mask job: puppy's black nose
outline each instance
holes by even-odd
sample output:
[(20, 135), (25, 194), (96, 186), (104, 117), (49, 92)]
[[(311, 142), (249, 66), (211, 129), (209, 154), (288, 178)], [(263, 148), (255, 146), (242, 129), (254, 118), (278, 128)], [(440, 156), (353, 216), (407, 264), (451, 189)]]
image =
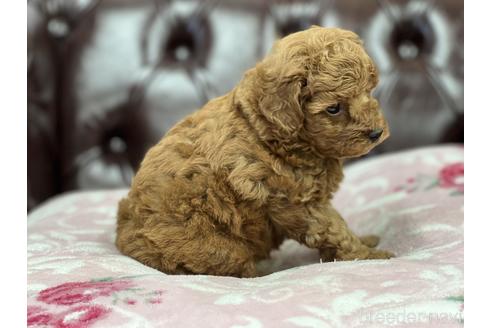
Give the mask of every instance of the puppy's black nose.
[(383, 129), (379, 128), (378, 129), (374, 129), (374, 130), (370, 132), (368, 136), (370, 140), (374, 142), (378, 140), (382, 134), (383, 133)]

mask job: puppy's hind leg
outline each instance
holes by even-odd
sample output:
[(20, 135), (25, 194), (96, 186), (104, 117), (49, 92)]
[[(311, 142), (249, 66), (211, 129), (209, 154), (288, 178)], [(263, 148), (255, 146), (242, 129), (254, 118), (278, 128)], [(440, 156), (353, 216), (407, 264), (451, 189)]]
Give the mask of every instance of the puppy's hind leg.
[(204, 274), (222, 276), (231, 276), (245, 278), (257, 277), (258, 275), (254, 258), (248, 248), (241, 242), (225, 236), (215, 235), (210, 235), (206, 237), (190, 240), (179, 251), (179, 256), (173, 256), (179, 263), (178, 267), (184, 272), (194, 274)]

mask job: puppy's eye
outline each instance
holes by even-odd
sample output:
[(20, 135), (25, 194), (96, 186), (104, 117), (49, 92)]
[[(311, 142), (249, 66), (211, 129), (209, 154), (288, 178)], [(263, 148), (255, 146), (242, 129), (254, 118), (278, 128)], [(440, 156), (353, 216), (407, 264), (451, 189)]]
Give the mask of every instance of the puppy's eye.
[(336, 115), (340, 113), (341, 109), (340, 104), (335, 104), (337, 105), (327, 107), (326, 110), (330, 115)]

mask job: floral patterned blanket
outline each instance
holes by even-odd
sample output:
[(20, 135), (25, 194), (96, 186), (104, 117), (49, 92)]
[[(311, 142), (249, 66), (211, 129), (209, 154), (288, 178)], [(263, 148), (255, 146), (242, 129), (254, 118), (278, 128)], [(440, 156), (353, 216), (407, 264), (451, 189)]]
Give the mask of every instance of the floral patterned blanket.
[(427, 326), (455, 327), (463, 325), (463, 242), (463, 147), (448, 145), (420, 149), (370, 158), (347, 167), (345, 180), (335, 199), (336, 206), (356, 233), (381, 235), (380, 247), (396, 252), (397, 258), (384, 260), (320, 263), (317, 252), (291, 241), (285, 242), (280, 249), (271, 253), (273, 258), (260, 264), (272, 274), (252, 279), (206, 276), (174, 276), (161, 273), (120, 254), (114, 246), (116, 204), (127, 190), (70, 193), (49, 201), (28, 216), (28, 292), (27, 325), (31, 327), (338, 327)]

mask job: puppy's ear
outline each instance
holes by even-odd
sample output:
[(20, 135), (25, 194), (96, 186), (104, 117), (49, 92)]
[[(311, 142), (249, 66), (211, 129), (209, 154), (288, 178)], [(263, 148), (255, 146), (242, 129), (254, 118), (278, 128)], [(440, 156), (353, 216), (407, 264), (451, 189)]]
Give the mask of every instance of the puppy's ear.
[(276, 131), (281, 137), (289, 139), (296, 137), (303, 124), (304, 119), (302, 90), (306, 83), (306, 69), (301, 60), (288, 60), (283, 57), (281, 53), (276, 53), (268, 57), (262, 62), (257, 65), (256, 70), (259, 89), (258, 106), (259, 111), (273, 126)]

